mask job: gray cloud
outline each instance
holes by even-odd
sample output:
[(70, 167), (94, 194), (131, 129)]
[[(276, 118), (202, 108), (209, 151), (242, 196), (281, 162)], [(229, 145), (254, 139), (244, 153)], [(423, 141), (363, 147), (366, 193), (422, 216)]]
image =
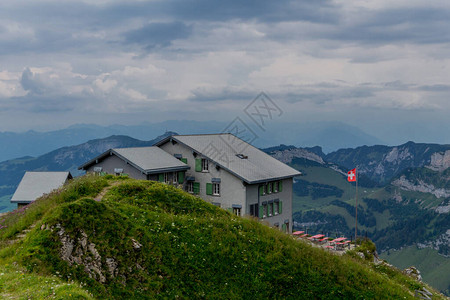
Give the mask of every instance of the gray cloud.
[(450, 85), (446, 84), (437, 84), (433, 85), (427, 85), (419, 86), (418, 89), (423, 91), (436, 92), (441, 92), (450, 93)]
[(26, 68), (23, 72), (22, 75), (21, 80), (20, 82), (24, 90), (31, 92), (33, 94), (44, 94), (47, 90), (45, 85), (39, 77), (30, 70), (30, 68)]
[(248, 89), (243, 87), (238, 87), (228, 86), (230, 87), (218, 88), (197, 88), (191, 91), (192, 96), (189, 97), (188, 100), (194, 102), (205, 102), (228, 101), (250, 101), (254, 99), (261, 91)]
[(173, 0), (135, 1), (114, 0), (101, 3), (71, 0), (65, 1), (47, 0), (25, 1), (4, 0), (0, 4), (0, 44), (0, 107), (10, 110), (46, 113), (50, 119), (62, 111), (76, 120), (87, 111), (99, 115), (142, 112), (141, 119), (147, 109), (159, 117), (209, 118), (204, 103), (220, 105), (223, 109), (214, 118), (235, 113), (242, 101), (251, 101), (262, 89), (291, 109), (293, 114), (309, 118), (313, 111), (319, 115), (328, 113), (327, 118), (338, 118), (334, 106), (345, 107), (345, 114), (357, 109), (370, 111), (377, 110), (379, 118), (391, 110), (405, 110), (412, 118), (428, 104), (429, 112), (449, 110), (448, 97), (450, 87), (444, 82), (448, 78), (450, 38), (450, 7), (397, 3), (393, 5), (375, 4), (376, 8), (362, 8), (365, 3), (299, 0), (263, 1)]
[(173, 40), (180, 39), (184, 39), (189, 37), (192, 32), (192, 27), (188, 26), (181, 22), (175, 22), (165, 23), (157, 22), (148, 24), (138, 29), (128, 31), (124, 33), (124, 43), (129, 44), (138, 44), (143, 46), (147, 50), (151, 50), (155, 48), (159, 48), (166, 47), (170, 46)]
[(165, 1), (165, 7), (170, 15), (174, 15), (178, 18), (190, 20), (226, 21), (235, 19), (248, 20), (252, 19), (261, 22), (274, 22), (299, 20), (320, 23), (333, 23), (337, 21), (336, 11), (336, 7), (332, 2), (327, 0), (315, 1), (304, 0), (300, 1), (284, 0), (280, 1), (260, 0), (253, 0), (244, 2), (237, 0), (226, 1), (214, 0), (202, 0), (198, 1), (194, 0), (179, 0), (175, 1)]

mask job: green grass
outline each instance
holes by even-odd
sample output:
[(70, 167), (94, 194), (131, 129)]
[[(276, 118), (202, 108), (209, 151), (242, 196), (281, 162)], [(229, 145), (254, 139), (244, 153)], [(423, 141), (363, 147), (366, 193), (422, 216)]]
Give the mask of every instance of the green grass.
[[(445, 291), (448, 295), (450, 292), (450, 258), (439, 255), (436, 250), (429, 248), (420, 249), (414, 246), (395, 251), (391, 251), (381, 254), (382, 258), (387, 260), (394, 265), (401, 269), (404, 269), (411, 266), (414, 266), (418, 268), (425, 282), (432, 282), (435, 287), (441, 291)], [(447, 276), (443, 276), (442, 274), (447, 274)]]
[(95, 299), (90, 293), (77, 283), (63, 280), (57, 276), (43, 276), (28, 272), (17, 265), (3, 263), (5, 264), (0, 265), (0, 298), (3, 299)]
[[(127, 179), (115, 181), (97, 177), (86, 177), (75, 180), (59, 191), (38, 200), (27, 208), (10, 214), (1, 221), (6, 227), (0, 230), (0, 268), (7, 269), (13, 262), (17, 262), (17, 270), (30, 277), (30, 282), (40, 282), (55, 278), (55, 285), (73, 281), (78, 288), (80, 284), (97, 298), (139, 298), (241, 298), (352, 299), (413, 299), (414, 290), (420, 288), (421, 284), (393, 269), (379, 271), (372, 263), (348, 256), (337, 256), (299, 241), (277, 230), (266, 226), (253, 219), (237, 217), (196, 197), (170, 186), (159, 183)], [(60, 258), (60, 228), (64, 228), (64, 236), (76, 243), (71, 253), (77, 253), (85, 265), (97, 259), (95, 252), (101, 257), (100, 273), (106, 278), (104, 283), (99, 282), (100, 274), (93, 272), (91, 278), (86, 272), (84, 267), (76, 263), (70, 264)], [(23, 296), (24, 285), (11, 292), (16, 297), (46, 298), (45, 294), (41, 294), (40, 284), (30, 284), (27, 296)], [(100, 203), (91, 199), (107, 185), (112, 186)], [(114, 259), (117, 267), (112, 273), (106, 265), (106, 259)], [(89, 247), (83, 246), (81, 241), (83, 234), (87, 234)], [(55, 297), (64, 298), (68, 291), (55, 291)], [(24, 230), (29, 230), (21, 240), (16, 235)]]

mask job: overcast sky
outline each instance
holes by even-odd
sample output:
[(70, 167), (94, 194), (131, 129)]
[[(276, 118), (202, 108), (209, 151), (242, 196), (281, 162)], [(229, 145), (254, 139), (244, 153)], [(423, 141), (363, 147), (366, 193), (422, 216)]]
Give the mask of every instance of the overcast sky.
[(0, 131), (45, 130), (63, 128), (75, 123), (118, 124), (134, 124), (174, 119), (231, 121), (262, 91), (266, 92), (284, 113), (281, 118), (286, 121), (342, 121), (379, 136), (384, 134), (411, 135), (421, 141), (427, 141), (427, 132), (433, 131), (442, 141), (449, 144), (450, 82), (450, 0), (422, 1), (407, 0), (339, 1), (251, 1), (183, 0), (175, 1), (89, 0), (81, 1), (1, 0), (0, 5)]

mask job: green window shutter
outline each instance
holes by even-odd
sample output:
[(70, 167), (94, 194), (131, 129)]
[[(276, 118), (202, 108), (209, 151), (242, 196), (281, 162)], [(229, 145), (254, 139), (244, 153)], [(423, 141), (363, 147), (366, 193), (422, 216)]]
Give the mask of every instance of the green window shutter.
[(187, 164), (187, 158), (181, 158), (181, 161), (186, 164)]
[(184, 182), (185, 172), (178, 172), (178, 183), (182, 184)]
[(259, 193), (261, 197), (263, 194), (263, 186), (260, 186), (259, 189)]
[(164, 174), (162, 173), (161, 172), (158, 176), (158, 181), (160, 182), (164, 182)]
[(286, 232), (286, 224), (282, 224), (282, 231), (285, 232)]
[(233, 213), (233, 208), (227, 208), (226, 210), (231, 213)]
[(263, 217), (263, 211), (264, 207), (263, 206), (259, 206), (259, 218), (262, 219)]
[(280, 201), (279, 204), (279, 214), (282, 214), (282, 201)]
[(196, 160), (195, 158), (195, 171), (197, 172), (201, 172), (202, 170), (202, 159), (197, 158)]
[(213, 191), (212, 183), (206, 183), (206, 194), (208, 195), (212, 195)]
[(282, 192), (282, 182), (280, 179), (279, 184), (279, 192)]
[(193, 185), (193, 193), (195, 194), (199, 194), (200, 190), (200, 183), (198, 182), (194, 182)]

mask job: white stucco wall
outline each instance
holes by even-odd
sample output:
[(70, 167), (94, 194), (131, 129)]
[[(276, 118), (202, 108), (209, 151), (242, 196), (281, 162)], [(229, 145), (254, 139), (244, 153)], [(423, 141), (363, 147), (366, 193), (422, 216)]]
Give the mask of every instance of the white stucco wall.
[[(231, 208), (233, 204), (242, 206), (241, 214), (243, 215), (247, 213), (246, 196), (246, 188), (241, 180), (223, 169), (217, 169), (215, 164), (211, 161), (209, 161), (209, 172), (195, 172), (195, 158), (203, 158), (199, 155), (195, 157), (189, 148), (181, 144), (174, 144), (168, 142), (163, 145), (159, 146), (164, 150), (172, 155), (177, 154), (181, 154), (183, 158), (187, 158), (187, 164), (191, 167), (186, 173), (186, 177), (193, 176), (196, 182), (200, 182), (200, 191), (199, 196), (206, 201), (213, 203), (218, 203), (223, 209)], [(221, 178), (220, 189), (220, 196), (206, 195), (206, 182), (211, 183), (212, 178)]]
[(256, 184), (247, 186), (247, 210), (249, 210), (250, 205), (258, 203), (258, 196), (259, 198), (259, 205), (261, 206), (263, 202), (267, 201), (268, 202), (272, 200), (279, 199), (279, 201), (282, 201), (282, 213), (277, 215), (269, 216), (262, 219), (267, 222), (272, 226), (277, 222), (281, 231), (282, 225), (288, 220), (289, 228), (289, 232), (292, 232), (292, 196), (293, 178), (282, 180), (282, 191), (280, 192), (268, 194), (260, 196), (259, 193), (259, 186), (262, 184)]

